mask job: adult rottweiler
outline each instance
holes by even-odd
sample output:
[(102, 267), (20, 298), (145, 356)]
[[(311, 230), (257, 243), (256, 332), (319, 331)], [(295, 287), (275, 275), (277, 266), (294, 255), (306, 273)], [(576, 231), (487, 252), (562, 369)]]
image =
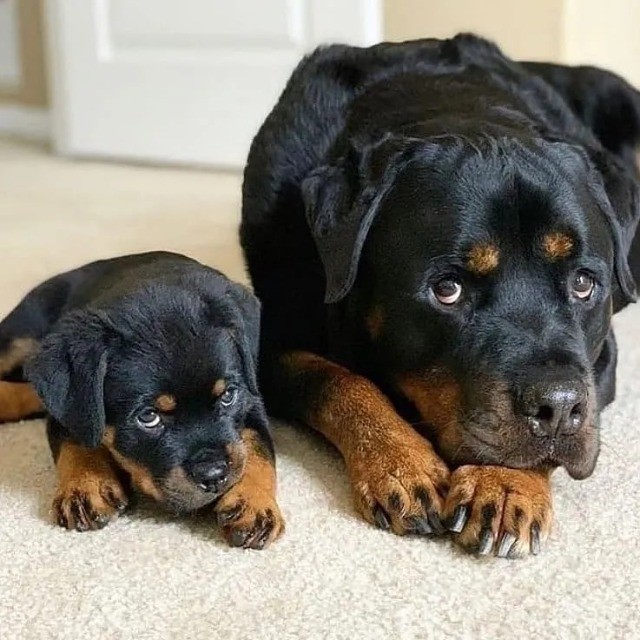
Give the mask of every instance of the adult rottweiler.
[(259, 325), (259, 302), (248, 289), (227, 279), (223, 274), (184, 256), (163, 252), (151, 252), (95, 262), (55, 277), (35, 288), (0, 324), (0, 416), (0, 420), (16, 420), (41, 410), (41, 399), (48, 415), (47, 431), (57, 470), (58, 486), (53, 505), (55, 518), (62, 527), (85, 531), (103, 527), (127, 507), (131, 486), (177, 513), (196, 510), (211, 505), (230, 545), (263, 549), (284, 530), (275, 494), (276, 485), (273, 447), (256, 377)]
[(610, 319), (637, 295), (628, 258), (639, 214), (634, 145), (640, 138), (640, 95), (620, 78), (603, 70), (511, 61), (492, 43), (464, 33), (450, 40), (431, 39), (361, 48), (334, 46), (319, 49), (301, 62), (252, 145), (245, 173), (241, 238), (255, 290), (263, 305), (263, 391), (272, 414), (310, 425), (329, 439), (344, 456), (359, 513), (370, 522), (398, 533), (441, 533), (446, 526), (464, 548), (505, 557), (538, 551), (553, 518), (549, 474), (559, 465), (577, 480), (592, 474), (599, 451), (599, 412), (614, 399), (616, 350)]

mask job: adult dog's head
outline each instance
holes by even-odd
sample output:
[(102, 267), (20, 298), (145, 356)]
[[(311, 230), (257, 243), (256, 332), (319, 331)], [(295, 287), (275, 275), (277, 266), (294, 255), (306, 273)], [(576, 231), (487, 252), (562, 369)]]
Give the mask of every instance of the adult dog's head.
[(187, 267), (185, 276), (172, 276), (175, 265), (160, 265), (160, 277), (123, 286), (123, 293), (65, 314), (41, 343), (41, 347), (26, 371), (53, 419), (58, 422), (71, 440), (88, 447), (106, 446), (119, 466), (128, 473), (135, 488), (176, 512), (195, 510), (216, 500), (242, 477), (247, 455), (242, 433), (248, 422), (267, 424), (255, 377), (259, 324), (259, 302), (247, 289), (202, 266)]
[[(602, 120), (630, 113), (640, 123), (640, 101), (634, 91), (619, 79), (614, 106), (603, 95), (590, 111), (593, 122), (581, 122), (561, 96), (545, 84), (545, 103), (524, 107), (516, 90), (492, 87), (490, 74), (432, 81), (422, 76), (406, 76), (374, 86), (354, 101), (345, 141), (332, 162), (311, 174), (303, 184), (307, 214), (326, 273), (328, 303), (343, 299), (344, 313), (360, 320), (362, 352), (372, 369), (414, 405), (446, 458), (455, 463), (489, 463), (521, 468), (564, 466), (573, 478), (585, 478), (593, 472), (599, 449), (598, 424), (601, 406), (612, 400), (616, 349), (610, 326), (612, 314), (635, 299), (635, 284), (627, 262), (638, 218), (638, 188), (633, 170), (585, 126), (596, 122), (611, 135), (617, 123)], [(566, 127), (538, 114), (552, 107), (560, 110)], [(629, 128), (618, 126), (616, 144)]]

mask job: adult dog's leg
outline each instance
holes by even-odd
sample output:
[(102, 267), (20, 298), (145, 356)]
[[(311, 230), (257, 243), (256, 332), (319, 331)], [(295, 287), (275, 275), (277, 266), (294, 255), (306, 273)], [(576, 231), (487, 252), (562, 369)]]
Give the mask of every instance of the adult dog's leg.
[(280, 356), (274, 381), (278, 388), (278, 405), (290, 419), (303, 421), (321, 433), (338, 448), (345, 460), (355, 496), (356, 507), (366, 520), (383, 528), (390, 528), (397, 534), (416, 533), (420, 534), (439, 533), (443, 531), (441, 520), (448, 483), (448, 469), (429, 443), (398, 415), (389, 401), (371, 381), (319, 356), (304, 351), (294, 351)]

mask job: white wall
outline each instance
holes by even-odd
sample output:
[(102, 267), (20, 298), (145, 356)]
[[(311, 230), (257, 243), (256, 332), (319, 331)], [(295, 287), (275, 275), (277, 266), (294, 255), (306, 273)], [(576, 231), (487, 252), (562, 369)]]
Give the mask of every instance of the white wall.
[(640, 89), (640, 0), (570, 0), (565, 0), (565, 34), (563, 60), (570, 64), (593, 64), (607, 68), (620, 74)]
[(17, 4), (18, 0), (0, 0), (0, 86), (3, 88), (12, 88), (19, 87), (21, 82), (21, 71), (19, 57), (18, 35)]

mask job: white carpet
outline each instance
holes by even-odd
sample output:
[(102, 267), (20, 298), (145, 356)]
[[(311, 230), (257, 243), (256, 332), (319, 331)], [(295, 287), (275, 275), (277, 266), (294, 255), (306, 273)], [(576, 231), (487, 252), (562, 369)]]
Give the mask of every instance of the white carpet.
[[(101, 531), (89, 533), (66, 532), (50, 524), (49, 507), (54, 489), (54, 473), (41, 422), (0, 426), (0, 639), (67, 638), (301, 639), (517, 638), (618, 639), (640, 638), (640, 401), (640, 305), (619, 316), (616, 323), (621, 354), (618, 400), (604, 415), (603, 451), (594, 477), (578, 484), (559, 473), (555, 479), (556, 524), (550, 541), (539, 557), (518, 561), (475, 559), (458, 553), (447, 541), (401, 538), (371, 528), (354, 515), (342, 462), (320, 439), (282, 426), (276, 432), (280, 481), (279, 495), (288, 526), (285, 536), (266, 552), (227, 549), (209, 522), (176, 520), (146, 506)], [(0, 314), (8, 312), (26, 289), (51, 273), (99, 257), (152, 248), (183, 251), (239, 277), (243, 270), (235, 240), (240, 184), (237, 176), (72, 163), (47, 157), (43, 152), (0, 142), (0, 254), (2, 258)]]

